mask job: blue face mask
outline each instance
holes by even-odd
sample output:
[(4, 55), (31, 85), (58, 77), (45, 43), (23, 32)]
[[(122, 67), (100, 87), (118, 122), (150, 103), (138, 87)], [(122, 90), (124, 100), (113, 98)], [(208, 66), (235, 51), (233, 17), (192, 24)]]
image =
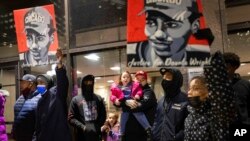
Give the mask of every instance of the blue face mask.
[(47, 90), (45, 85), (37, 85), (37, 90), (42, 96), (46, 91)]

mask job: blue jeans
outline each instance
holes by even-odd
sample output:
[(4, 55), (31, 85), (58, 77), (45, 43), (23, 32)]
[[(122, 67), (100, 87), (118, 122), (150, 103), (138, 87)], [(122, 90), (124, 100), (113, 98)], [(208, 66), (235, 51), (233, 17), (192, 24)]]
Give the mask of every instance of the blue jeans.
[(121, 115), (121, 119), (120, 123), (121, 123), (120, 133), (124, 135), (125, 131), (125, 127), (128, 120), (129, 114), (133, 114), (142, 127), (146, 130), (146, 129), (151, 128), (151, 127), (144, 113), (142, 112), (131, 113), (127, 112), (122, 112)]

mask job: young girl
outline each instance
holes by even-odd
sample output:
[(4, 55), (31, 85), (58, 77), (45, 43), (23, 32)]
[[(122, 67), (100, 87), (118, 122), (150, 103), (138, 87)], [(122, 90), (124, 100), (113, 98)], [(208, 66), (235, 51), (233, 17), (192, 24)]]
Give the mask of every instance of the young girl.
[[(118, 84), (113, 84), (111, 87), (111, 94), (110, 99), (116, 106), (120, 106), (122, 101), (124, 101), (128, 99), (132, 99), (139, 100), (143, 96), (142, 89), (139, 83), (137, 82), (132, 81), (132, 78), (129, 72), (127, 70), (120, 75), (119, 82)], [(132, 113), (138, 121), (146, 131), (150, 131), (151, 129), (151, 127), (144, 113), (142, 112), (134, 112), (136, 113)], [(120, 133), (122, 138), (124, 136), (126, 123), (128, 119), (129, 115), (129, 113), (123, 110), (121, 114), (121, 128)], [(148, 134), (149, 137), (147, 137), (150, 141), (151, 139), (151, 134)], [(152, 132), (148, 132), (146, 133), (150, 133)]]
[(108, 118), (107, 120), (103, 126), (101, 128), (102, 133), (104, 133), (104, 141), (118, 141), (119, 139), (119, 134), (120, 126), (118, 120), (118, 114), (114, 113), (110, 113), (108, 114)]

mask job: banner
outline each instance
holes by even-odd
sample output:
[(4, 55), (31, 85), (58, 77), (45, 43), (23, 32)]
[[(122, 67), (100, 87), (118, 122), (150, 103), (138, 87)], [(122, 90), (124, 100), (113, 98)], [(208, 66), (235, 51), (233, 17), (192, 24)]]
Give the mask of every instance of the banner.
[(18, 47), (19, 57), (22, 63), (22, 67), (32, 66), (45, 65), (55, 63), (56, 59), (55, 53), (58, 47), (58, 39), (56, 29), (56, 23), (55, 18), (54, 5), (50, 4), (52, 5), (48, 5), (37, 7), (28, 8), (26, 9), (14, 10), (14, 16), (16, 31)]
[(189, 66), (198, 66), (208, 64), (210, 63), (210, 49), (206, 35), (207, 29), (205, 25), (205, 21), (203, 15), (202, 5), (200, 0), (128, 0), (127, 29), (127, 67), (166, 67)]

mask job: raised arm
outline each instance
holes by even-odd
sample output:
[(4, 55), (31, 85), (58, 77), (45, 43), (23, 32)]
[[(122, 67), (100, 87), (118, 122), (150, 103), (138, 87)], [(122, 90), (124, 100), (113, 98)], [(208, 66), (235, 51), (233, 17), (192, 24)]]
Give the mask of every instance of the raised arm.
[(64, 100), (66, 100), (67, 99), (69, 83), (66, 73), (66, 70), (62, 63), (63, 55), (61, 49), (58, 49), (56, 54), (57, 60), (56, 75), (57, 91), (57, 97), (59, 97)]
[(212, 110), (212, 114), (217, 120), (225, 122), (226, 121), (230, 121), (234, 120), (236, 114), (235, 105), (235, 96), (232, 85), (229, 81), (228, 72), (227, 74), (225, 63), (223, 59), (222, 55), (220, 52), (216, 52), (212, 57), (211, 62), (211, 66), (207, 67), (204, 67), (204, 72), (206, 80), (208, 84), (209, 94), (209, 101), (211, 102)]

